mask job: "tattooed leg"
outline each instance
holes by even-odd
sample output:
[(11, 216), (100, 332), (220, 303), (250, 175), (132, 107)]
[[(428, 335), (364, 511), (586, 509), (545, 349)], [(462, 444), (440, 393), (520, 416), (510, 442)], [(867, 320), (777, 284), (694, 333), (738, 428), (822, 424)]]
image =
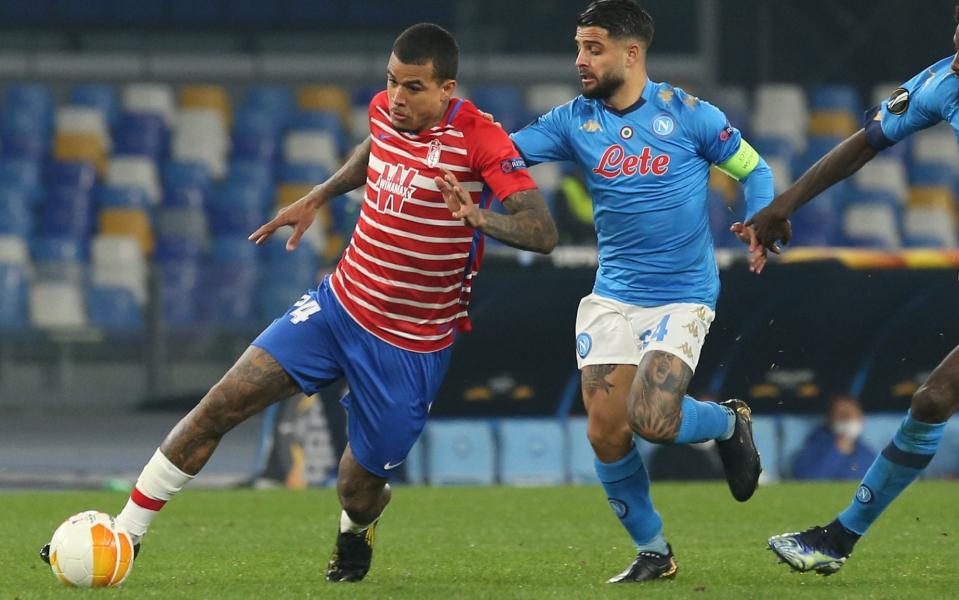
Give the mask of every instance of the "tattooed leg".
[(272, 404), (300, 392), (298, 386), (274, 359), (264, 350), (250, 346), (227, 373), (173, 429), (160, 447), (161, 452), (175, 465), (186, 474), (195, 475), (207, 462), (223, 436), (241, 422)]
[(624, 457), (632, 446), (632, 432), (629, 426), (626, 409), (628, 393), (637, 368), (633, 365), (586, 365), (581, 372), (583, 399), (588, 417), (587, 436), (598, 459), (605, 463), (613, 463)]
[(627, 405), (629, 425), (634, 432), (646, 440), (655, 443), (670, 443), (676, 440), (682, 419), (682, 402), (693, 373), (692, 369), (680, 358), (672, 354), (660, 351), (649, 351), (644, 356), (637, 370), (636, 376), (629, 394)]

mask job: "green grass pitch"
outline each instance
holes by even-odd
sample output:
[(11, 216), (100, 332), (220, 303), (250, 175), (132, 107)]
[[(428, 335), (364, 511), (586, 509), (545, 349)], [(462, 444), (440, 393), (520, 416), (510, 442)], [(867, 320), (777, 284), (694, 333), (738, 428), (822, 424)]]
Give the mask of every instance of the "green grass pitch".
[(829, 484), (784, 484), (762, 488), (748, 504), (735, 503), (723, 484), (655, 484), (652, 490), (681, 569), (674, 581), (612, 586), (603, 581), (629, 564), (634, 552), (598, 487), (512, 488), (397, 488), (379, 529), (371, 574), (360, 584), (331, 584), (324, 581), (325, 566), (334, 536), (339, 511), (333, 491), (185, 491), (160, 514), (125, 585), (120, 589), (80, 590), (63, 588), (35, 554), (63, 517), (91, 507), (115, 514), (125, 502), (125, 495), (109, 492), (50, 493), (12, 492), (0, 494), (0, 599), (71, 598), (412, 598), (733, 598), (737, 599), (826, 598), (945, 598), (957, 596), (959, 543), (959, 483), (920, 483), (910, 488), (876, 525), (841, 572), (829, 578), (791, 573), (765, 549), (766, 536), (821, 523), (845, 505), (855, 488), (855, 482)]

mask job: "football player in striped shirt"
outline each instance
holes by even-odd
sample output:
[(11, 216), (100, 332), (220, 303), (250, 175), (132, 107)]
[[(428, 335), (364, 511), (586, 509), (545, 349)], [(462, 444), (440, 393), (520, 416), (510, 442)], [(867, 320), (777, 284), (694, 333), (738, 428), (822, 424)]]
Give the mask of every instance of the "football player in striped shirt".
[[(556, 245), (557, 231), (541, 195), (507, 134), (483, 117), (471, 103), (455, 98), (458, 50), (454, 37), (437, 25), (419, 23), (403, 32), (395, 41), (387, 67), (387, 88), (373, 99), (369, 108), (370, 134), (338, 172), (249, 236), (259, 245), (283, 225), (294, 227), (286, 247), (293, 251), (320, 206), (332, 198), (365, 185), (365, 200), (351, 241), (333, 273), (263, 331), (226, 374), (173, 429), (144, 468), (118, 521), (139, 542), (159, 510), (202, 469), (225, 433), (263, 408), (300, 392), (310, 394), (343, 377), (350, 389), (341, 402), (348, 412), (348, 445), (340, 461), (337, 489), (342, 509), (335, 548), (327, 568), (328, 581), (360, 581), (370, 568), (375, 526), (392, 495), (387, 479), (402, 462), (419, 435), (448, 364), (455, 335), (471, 328), (467, 311), (473, 283), (481, 263), (485, 234), (518, 248), (547, 253)], [(488, 210), (494, 198), (501, 198), (508, 215)]]
[[(803, 532), (782, 534), (768, 539), (768, 547), (795, 571), (813, 571), (825, 575), (833, 574), (843, 566), (858, 541), (898, 495), (922, 473), (937, 451), (948, 419), (959, 407), (959, 350), (959, 346), (946, 356), (912, 397), (911, 406), (894, 437), (870, 466), (846, 509), (827, 525), (813, 527)], [(789, 243), (791, 236), (790, 216), (803, 205), (834, 184), (852, 175), (884, 149), (923, 129), (946, 121), (959, 136), (959, 29), (958, 25), (953, 33), (953, 43), (957, 53), (937, 61), (894, 90), (887, 100), (866, 113), (863, 128), (835, 147), (805, 172), (801, 177), (747, 224), (755, 227), (757, 240), (752, 246), (778, 251), (777, 242)], [(959, 9), (957, 5), (954, 17), (959, 23)]]

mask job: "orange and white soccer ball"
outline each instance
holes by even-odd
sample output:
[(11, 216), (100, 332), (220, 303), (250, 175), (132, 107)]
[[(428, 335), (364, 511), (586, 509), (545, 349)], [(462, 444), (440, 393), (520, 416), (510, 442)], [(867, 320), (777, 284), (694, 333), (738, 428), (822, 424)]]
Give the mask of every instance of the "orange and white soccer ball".
[(90, 510), (69, 517), (56, 529), (50, 542), (49, 563), (54, 573), (63, 584), (72, 587), (107, 587), (120, 585), (130, 573), (134, 557), (133, 545), (129, 534), (121, 527), (116, 524), (114, 518), (106, 513)]

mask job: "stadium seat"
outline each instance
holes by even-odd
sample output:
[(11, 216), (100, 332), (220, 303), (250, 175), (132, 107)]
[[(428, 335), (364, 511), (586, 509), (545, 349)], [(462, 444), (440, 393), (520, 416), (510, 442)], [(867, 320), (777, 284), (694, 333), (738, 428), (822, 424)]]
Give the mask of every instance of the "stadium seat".
[(797, 211), (791, 218), (793, 234), (792, 246), (811, 246), (822, 247), (840, 245), (840, 240), (839, 195), (835, 192), (828, 190), (804, 207), (803, 211)]
[(124, 87), (122, 95), (122, 105), (124, 110), (128, 112), (157, 114), (163, 118), (165, 125), (169, 128), (175, 124), (177, 111), (172, 88), (168, 84), (152, 83), (131, 83)]
[(65, 281), (49, 281), (36, 281), (31, 284), (29, 291), (29, 316), (31, 325), (38, 329), (52, 331), (68, 331), (85, 327), (87, 323), (83, 290), (81, 284)]
[(40, 200), (41, 184), (40, 168), (37, 162), (23, 159), (0, 159), (0, 187), (20, 190), (27, 195), (28, 199), (33, 203)]
[(815, 111), (810, 115), (808, 129), (809, 135), (814, 136), (833, 136), (845, 138), (851, 135), (860, 129), (860, 120), (857, 115), (848, 112), (830, 111)]
[(335, 113), (339, 116), (340, 124), (348, 129), (351, 125), (352, 107), (350, 94), (342, 87), (335, 85), (313, 85), (301, 87), (297, 92), (297, 107), (303, 111), (330, 111)]
[(168, 187), (165, 191), (163, 202), (163, 207), (176, 208), (188, 208), (198, 210), (204, 210), (207, 192), (199, 187)]
[(91, 325), (111, 333), (137, 333), (144, 330), (144, 319), (143, 310), (129, 290), (121, 287), (94, 285), (87, 288), (86, 299), (86, 304), (88, 312), (88, 319)]
[(812, 112), (837, 112), (857, 116), (863, 111), (857, 91), (853, 86), (845, 85), (822, 85), (812, 88), (810, 96), (810, 108)]
[(169, 161), (162, 166), (161, 174), (164, 190), (168, 193), (171, 189), (188, 188), (198, 188), (202, 190), (209, 189), (212, 179), (209, 169), (204, 163), (195, 161)]
[(748, 140), (751, 144), (767, 162), (771, 159), (777, 158), (785, 160), (793, 160), (796, 156), (796, 151), (791, 141), (788, 137), (772, 135), (761, 135)]
[(238, 115), (231, 139), (231, 154), (235, 159), (254, 160), (267, 160), (272, 161), (276, 158), (279, 146), (279, 126), (274, 115), (264, 112), (252, 112), (245, 110)]
[(116, 123), (120, 115), (119, 101), (115, 90), (112, 86), (91, 84), (79, 84), (73, 88), (70, 97), (70, 102), (75, 105), (97, 108), (104, 114), (108, 124), (112, 126)]
[(497, 85), (493, 86), (474, 86), (470, 100), (481, 110), (492, 114), (507, 132), (513, 132), (523, 127), (531, 120), (524, 101), (522, 91), (519, 87), (508, 85)]
[(59, 107), (55, 114), (55, 132), (59, 134), (86, 134), (97, 137), (100, 145), (109, 152), (111, 145), (110, 133), (106, 117), (98, 108), (84, 106), (68, 105)]
[(959, 146), (957, 146), (955, 135), (950, 127), (944, 124), (917, 133), (913, 140), (913, 161), (918, 164), (929, 163), (942, 163), (954, 168), (959, 162)]
[(290, 132), (297, 131), (302, 131), (325, 132), (333, 135), (336, 142), (337, 156), (345, 151), (347, 138), (338, 114), (330, 111), (301, 111), (295, 115), (289, 129)]
[(98, 216), (98, 233), (103, 235), (116, 236), (128, 236), (136, 239), (143, 254), (147, 256), (152, 254), (154, 247), (154, 237), (149, 213), (141, 208), (117, 208), (107, 207), (100, 210)]
[(853, 176), (854, 185), (862, 190), (869, 190), (884, 191), (893, 194), (901, 206), (905, 205), (909, 191), (909, 186), (906, 171), (902, 163), (898, 159), (879, 156), (868, 162)]
[(277, 186), (276, 191), (276, 208), (282, 208), (288, 206), (301, 198), (310, 192), (314, 186), (310, 184), (295, 184), (285, 183)]
[(207, 85), (186, 85), (180, 91), (180, 108), (185, 109), (207, 109), (217, 111), (225, 128), (232, 122), (232, 108), (230, 98), (225, 88), (218, 85), (205, 84)]
[(30, 250), (33, 261), (34, 281), (46, 281), (67, 282), (81, 285), (85, 278), (84, 248), (76, 239), (60, 236), (42, 236), (33, 238), (30, 242)]
[(498, 427), (499, 449), (499, 476), (502, 483), (512, 485), (556, 485), (565, 482), (565, 465), (567, 452), (564, 431), (557, 419), (527, 419), (511, 418), (501, 420)]
[(76, 240), (80, 243), (86, 243), (92, 229), (93, 211), (90, 191), (79, 187), (56, 186), (50, 189), (41, 208), (41, 217), (39, 221), (39, 234), (49, 236), (64, 237)]
[(112, 207), (115, 208), (138, 208), (145, 209), (150, 206), (150, 200), (145, 190), (139, 187), (105, 184), (97, 188), (96, 193), (96, 203), (98, 208)]
[(313, 187), (327, 179), (330, 172), (322, 165), (310, 163), (303, 163), (289, 162), (282, 165), (277, 179), (284, 184), (292, 184)]
[(93, 284), (121, 287), (129, 290), (134, 296), (139, 304), (145, 305), (147, 299), (148, 267), (137, 239), (133, 237), (100, 234), (93, 238), (91, 254), (91, 279)]
[(27, 238), (32, 234), (32, 220), (31, 203), (24, 191), (16, 188), (10, 188), (0, 187), (0, 237), (9, 235)]
[(171, 233), (158, 235), (155, 252), (153, 258), (157, 264), (190, 264), (196, 266), (200, 264), (207, 238), (188, 234), (181, 234), (178, 230)]
[(20, 236), (12, 235), (0, 235), (0, 264), (8, 264), (17, 265), (25, 268), (29, 266), (30, 260), (26, 239)]
[(956, 203), (955, 198), (951, 190), (941, 187), (929, 187), (915, 186), (910, 188), (907, 204), (908, 208), (933, 208), (954, 213), (956, 210)]
[(16, 83), (7, 87), (4, 99), (3, 112), (20, 110), (30, 112), (36, 116), (47, 132), (52, 130), (54, 102), (50, 91), (45, 85), (36, 83)]
[(158, 237), (169, 237), (173, 236), (195, 240), (200, 242), (205, 241), (208, 236), (208, 229), (205, 211), (200, 207), (176, 207), (164, 206), (156, 212), (156, 231)]
[(213, 145), (220, 151), (225, 153), (229, 145), (228, 124), (224, 122), (223, 117), (217, 110), (210, 108), (184, 108), (179, 112), (174, 130), (174, 136), (188, 135), (192, 138), (204, 140), (204, 144)]
[(197, 265), (180, 261), (172, 261), (160, 265), (157, 270), (159, 292), (158, 296), (159, 312), (160, 319), (165, 325), (175, 328), (193, 326), (199, 319), (197, 303), (198, 293), (199, 269)]
[(785, 191), (794, 180), (791, 168), (791, 163), (787, 158), (779, 157), (764, 157), (773, 174), (775, 194), (779, 194)]
[(848, 241), (858, 246), (869, 247), (879, 247), (890, 250), (898, 249), (900, 245), (900, 239), (896, 209), (887, 202), (863, 202), (857, 201), (847, 205), (844, 210), (842, 220), (842, 233)]
[(105, 179), (106, 183), (116, 186), (136, 187), (145, 191), (152, 205), (159, 204), (161, 196), (161, 189), (154, 161), (150, 157), (126, 155), (122, 156), (113, 156), (110, 162)]
[(108, 151), (101, 137), (97, 134), (83, 133), (58, 133), (54, 139), (52, 157), (58, 161), (74, 161), (87, 162), (95, 166), (98, 173), (102, 175), (106, 172)]
[(296, 130), (289, 133), (284, 139), (283, 152), (284, 160), (288, 162), (320, 165), (331, 172), (338, 169), (341, 162), (335, 135), (329, 132)]
[[(909, 207), (904, 214), (903, 225), (904, 241), (911, 240), (907, 245), (914, 246), (918, 245), (952, 249), (957, 248), (957, 237), (954, 212), (938, 208)], [(924, 240), (920, 245), (917, 240)]]
[(198, 162), (206, 166), (214, 180), (222, 179), (226, 172), (226, 157), (227, 149), (225, 145), (225, 140), (217, 140), (197, 132), (184, 131), (174, 136), (171, 154), (173, 160)]
[(431, 485), (460, 485), (464, 484), (485, 485), (493, 484), (495, 478), (494, 443), (493, 428), (489, 421), (482, 420), (432, 420), (425, 430), (427, 458), (427, 479)]
[(157, 159), (165, 156), (168, 150), (168, 128), (162, 115), (146, 112), (125, 112), (119, 118), (114, 130), (114, 150), (117, 154), (144, 155)]
[(579, 90), (575, 86), (559, 83), (530, 84), (526, 89), (526, 106), (529, 114), (535, 117), (548, 112), (553, 108), (569, 102), (579, 94)]
[(91, 163), (83, 161), (51, 161), (48, 165), (45, 178), (48, 186), (53, 188), (62, 187), (90, 192), (96, 181), (96, 173), (95, 166)]
[(760, 85), (756, 90), (752, 123), (752, 133), (756, 135), (771, 135), (787, 137), (799, 153), (806, 149), (806, 139), (809, 110), (802, 88), (795, 84), (783, 83), (766, 83)]
[(0, 117), (0, 155), (6, 158), (37, 160), (46, 158), (50, 145), (49, 134), (37, 123), (32, 115), (19, 113), (2, 113)]
[[(841, 137), (823, 136), (814, 136), (807, 139), (803, 135), (803, 144), (805, 150), (797, 153), (796, 157), (793, 161), (792, 170), (797, 178), (801, 176), (805, 171), (842, 141)], [(795, 146), (795, 140), (793, 142)]]
[(23, 266), (0, 262), (0, 332), (4, 333), (19, 330), (25, 327), (27, 320), (27, 274)]
[(227, 178), (230, 182), (257, 186), (261, 188), (265, 187), (269, 187), (272, 193), (273, 177), (273, 171), (272, 164), (266, 161), (261, 160), (241, 159), (235, 159), (230, 162)]
[(912, 167), (909, 173), (911, 186), (936, 187), (942, 188), (955, 195), (957, 183), (957, 178), (953, 165), (942, 163), (922, 162), (917, 162)]
[(296, 111), (296, 103), (292, 92), (287, 86), (257, 86), (249, 89), (242, 103), (243, 109), (253, 109), (266, 112), (273, 115), (280, 127), (284, 127), (290, 123), (292, 116)]
[(587, 436), (587, 427), (588, 421), (586, 417), (569, 417), (566, 424), (566, 432), (569, 448), (569, 466), (568, 478), (571, 483), (598, 484), (594, 466), (595, 456)]
[(238, 184), (226, 183), (217, 187), (210, 196), (207, 206), (210, 233), (214, 236), (247, 236), (265, 222), (266, 213), (264, 209), (261, 190)]

